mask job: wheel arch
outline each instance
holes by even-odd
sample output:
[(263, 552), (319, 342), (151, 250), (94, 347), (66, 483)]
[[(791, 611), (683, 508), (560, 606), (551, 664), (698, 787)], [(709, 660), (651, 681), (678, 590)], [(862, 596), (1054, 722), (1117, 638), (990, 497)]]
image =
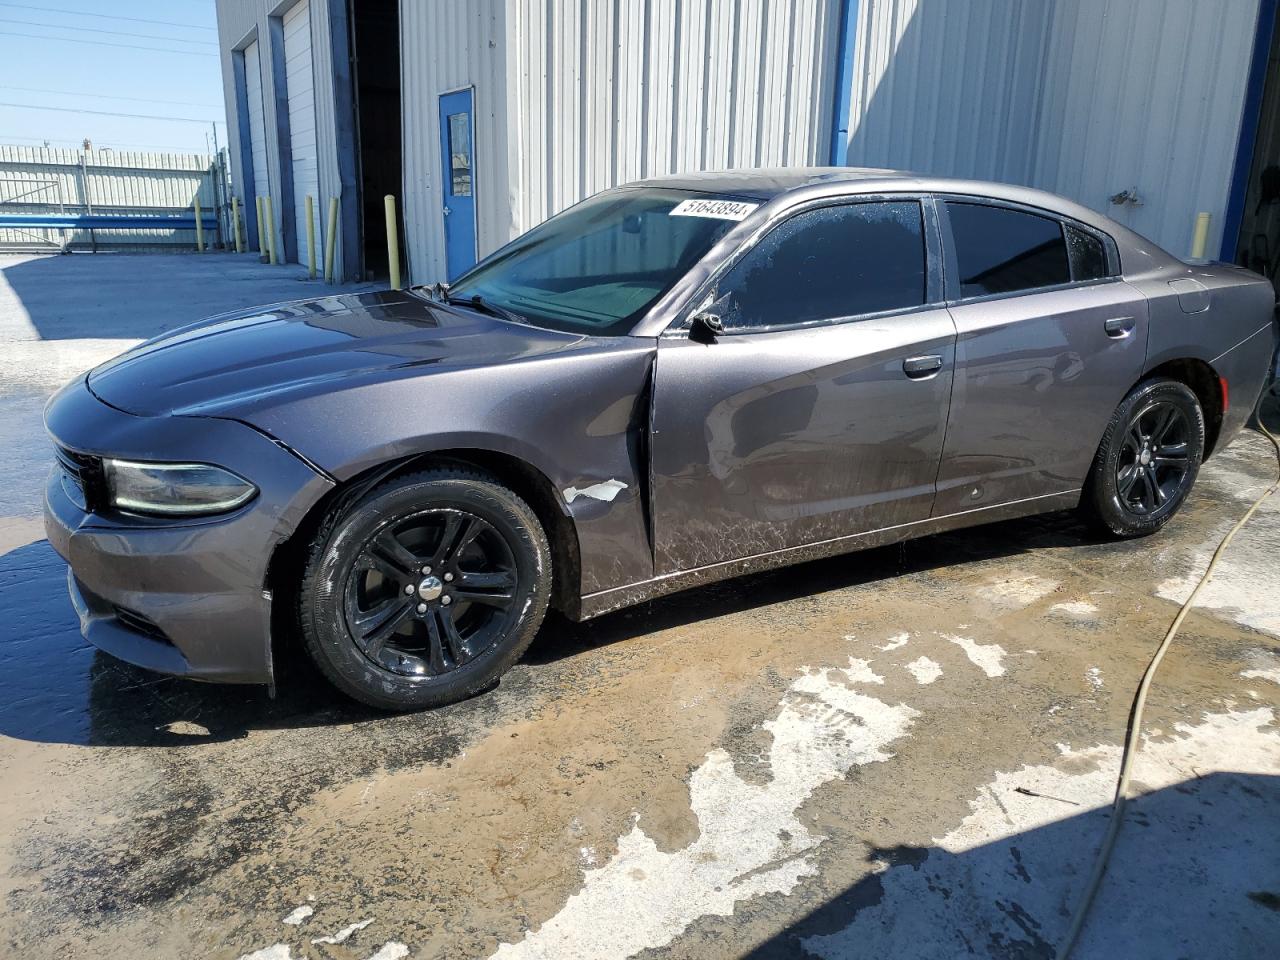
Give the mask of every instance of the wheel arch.
[(384, 480), (425, 468), (453, 465), (464, 466), (483, 471), (521, 497), (533, 509), (543, 527), (552, 556), (553, 584), (550, 606), (574, 620), (580, 616), (581, 561), (577, 531), (569, 512), (549, 478), (539, 468), (509, 453), (476, 448), (449, 448), (403, 456), (367, 469), (333, 487), (311, 507), (289, 537), (276, 545), (268, 564), (266, 588), (272, 595), (272, 660), (278, 663), (285, 648), (296, 641), (296, 602), (299, 577), (310, 544), (329, 514), (353, 501)]
[(1203, 459), (1207, 461), (1214, 451), (1222, 429), (1226, 403), (1223, 391), (1223, 382), (1218, 372), (1206, 360), (1184, 357), (1166, 361), (1146, 372), (1140, 382), (1158, 377), (1165, 377), (1183, 383), (1195, 393), (1204, 414), (1205, 422), (1205, 446)]

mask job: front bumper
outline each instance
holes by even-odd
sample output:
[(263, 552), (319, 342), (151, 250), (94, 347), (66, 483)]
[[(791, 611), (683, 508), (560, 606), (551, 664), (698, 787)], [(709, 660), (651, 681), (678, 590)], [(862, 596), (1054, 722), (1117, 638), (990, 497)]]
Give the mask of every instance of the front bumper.
[(59, 392), (46, 410), (46, 424), (56, 444), (82, 454), (143, 460), (215, 462), (253, 480), (260, 494), (236, 511), (215, 517), (163, 520), (93, 513), (84, 507), (63, 470), (56, 466), (46, 486), (45, 525), (49, 543), (70, 565), (68, 584), (84, 635), (93, 645), (124, 660), (156, 671), (210, 681), (271, 683), (271, 601), (266, 574), (274, 549), (292, 534), (308, 510), (333, 485), (297, 457), (252, 428), (234, 421), (191, 417), (140, 418), (123, 413), (97, 400), (82, 380)]

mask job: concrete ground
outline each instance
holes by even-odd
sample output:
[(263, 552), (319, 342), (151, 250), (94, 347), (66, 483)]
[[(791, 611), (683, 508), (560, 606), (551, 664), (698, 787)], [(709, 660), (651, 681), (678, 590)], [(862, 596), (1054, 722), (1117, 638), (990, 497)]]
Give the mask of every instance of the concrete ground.
[[(0, 485), (0, 954), (26, 958), (484, 958), (953, 957), (1048, 958), (1066, 926), (1105, 828), (1133, 691), (1149, 657), (1221, 536), (1276, 473), (1269, 444), (1251, 431), (1209, 462), (1185, 510), (1156, 538), (1122, 543), (1095, 540), (1066, 514), (1007, 523), (803, 566), (687, 593), (581, 625), (550, 620), (529, 653), (496, 690), (451, 708), (413, 716), (381, 716), (339, 699), (300, 662), (288, 665), (277, 700), (256, 688), (203, 686), (148, 674), (96, 653), (80, 640), (64, 590), (64, 571), (35, 522), (48, 453), (40, 428), (40, 404), (59, 379), (164, 326), (248, 302), (306, 294), (316, 287), (239, 257), (114, 257), (0, 261), (0, 428), (7, 453)], [(1143, 796), (1132, 804), (1078, 958), (1273, 957), (1280, 937), (1280, 499), (1270, 501), (1239, 537), (1156, 679), (1135, 775)]]

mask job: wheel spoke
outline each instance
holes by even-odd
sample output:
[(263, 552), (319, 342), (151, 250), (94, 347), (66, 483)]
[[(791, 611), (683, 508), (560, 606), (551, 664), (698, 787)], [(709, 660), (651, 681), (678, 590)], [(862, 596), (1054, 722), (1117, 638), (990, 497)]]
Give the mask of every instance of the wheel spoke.
[(513, 601), (513, 595), (509, 592), (504, 593), (458, 590), (453, 593), (456, 601), (477, 603), (503, 610), (508, 609)]
[(1148, 435), (1148, 439), (1154, 444), (1158, 444), (1160, 440), (1164, 435), (1173, 419), (1173, 409), (1165, 405), (1160, 405), (1150, 412), (1154, 415), (1154, 423)]
[(1139, 465), (1134, 463), (1120, 472), (1117, 478), (1117, 482), (1118, 492), (1121, 497), (1127, 500), (1141, 472)]
[(419, 564), (418, 558), (399, 541), (391, 530), (387, 529), (374, 538), (369, 547), (371, 555), (378, 558), (402, 576), (411, 578), (417, 575)]
[(449, 669), (444, 660), (444, 654), (442, 632), (436, 615), (433, 611), (425, 619), (429, 637), (429, 662), (432, 674), (439, 676)]
[(356, 570), (376, 572), (386, 579), (395, 582), (402, 581), (406, 576), (406, 572), (380, 555), (370, 550), (361, 555), (357, 563)]
[(413, 609), (413, 603), (406, 598), (396, 597), (386, 601), (373, 609), (355, 618), (353, 625), (357, 634), (358, 642), (369, 656), (376, 657), (392, 634), (398, 629), (409, 616)]
[(1164, 503), (1167, 498), (1158, 481), (1154, 465), (1148, 464), (1145, 470), (1148, 485), (1152, 492), (1153, 506), (1158, 506)]
[(467, 515), (450, 514), (447, 519), (432, 561), (434, 566), (441, 566), (456, 560), (483, 530), (485, 526), (478, 518)]
[(1152, 507), (1152, 496), (1149, 479), (1145, 470), (1140, 466), (1135, 466), (1136, 481), (1136, 497), (1130, 500), (1130, 504), (1135, 508), (1136, 512), (1143, 513), (1149, 512)]
[(1127, 445), (1131, 447), (1136, 453), (1141, 450), (1145, 443), (1145, 439), (1141, 431), (1140, 419), (1135, 421), (1131, 425), (1127, 433), (1126, 438)]
[(456, 562), (484, 529), (482, 522), (473, 517), (465, 517), (457, 536), (449, 549), (446, 560), (450, 562)]
[(497, 570), (493, 571), (458, 571), (458, 582), (459, 586), (477, 589), (489, 589), (500, 590), (512, 588), (515, 584), (515, 577), (512, 572), (504, 570)]
[(459, 632), (451, 610), (442, 607), (438, 612), (443, 634), (455, 662), (460, 665), (471, 658), (471, 652)]

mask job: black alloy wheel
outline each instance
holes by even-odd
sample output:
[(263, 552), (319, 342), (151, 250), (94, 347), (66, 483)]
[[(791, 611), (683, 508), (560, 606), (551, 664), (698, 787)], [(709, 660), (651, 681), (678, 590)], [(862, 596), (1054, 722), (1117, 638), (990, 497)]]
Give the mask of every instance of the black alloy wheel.
[(1192, 465), (1189, 457), (1191, 428), (1187, 415), (1180, 406), (1170, 400), (1155, 400), (1134, 415), (1124, 435), (1117, 464), (1116, 486), (1121, 502), (1130, 512), (1140, 516), (1152, 514), (1169, 501), (1184, 495)]
[(492, 686), (529, 646), (544, 616), (550, 594), (551, 568), (548, 544), (534, 512), (520, 497), (487, 475), (464, 467), (442, 467), (385, 480), (354, 502), (335, 509), (315, 538), (300, 592), (300, 621), (306, 649), (332, 683), (358, 700), (384, 709), (407, 710), (452, 703)]
[(439, 677), (463, 665), (489, 649), (504, 636), (512, 620), (517, 574), (513, 552), (504, 537), (483, 518), (455, 508), (435, 508), (389, 522), (365, 542), (347, 578), (344, 610), (347, 626), (357, 645), (374, 664), (400, 675)]
[(1194, 485), (1205, 448), (1205, 417), (1195, 393), (1183, 382), (1165, 378), (1155, 378), (1140, 383), (1120, 403), (1110, 420), (1096, 454), (1081, 498), (1081, 508), (1090, 520), (1116, 536), (1131, 537), (1153, 533), (1166, 523), (1178, 510)]

